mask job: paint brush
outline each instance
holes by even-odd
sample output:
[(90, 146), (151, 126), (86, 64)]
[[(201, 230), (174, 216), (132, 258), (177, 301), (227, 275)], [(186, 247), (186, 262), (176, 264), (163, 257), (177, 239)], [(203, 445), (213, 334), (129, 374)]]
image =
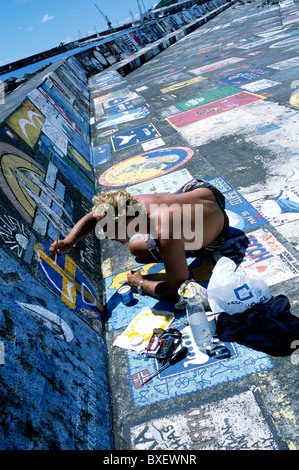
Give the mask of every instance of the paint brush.
[(56, 266), (57, 258), (57, 254), (58, 244), (59, 232), (59, 228), (57, 228), (57, 232), (56, 243), (56, 247), (55, 260), (54, 262)]
[(171, 365), (175, 364), (186, 357), (188, 353), (188, 349), (187, 347), (183, 347), (175, 353), (172, 357), (168, 359), (164, 365), (158, 370), (146, 379), (142, 384), (143, 385), (147, 384), (151, 379), (155, 377), (161, 372)]

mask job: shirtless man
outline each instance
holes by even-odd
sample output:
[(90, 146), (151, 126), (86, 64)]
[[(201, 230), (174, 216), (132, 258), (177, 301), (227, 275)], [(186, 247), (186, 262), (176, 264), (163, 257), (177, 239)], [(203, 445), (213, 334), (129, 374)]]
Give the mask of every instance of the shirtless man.
[(207, 182), (200, 180), (192, 180), (175, 193), (144, 194), (134, 197), (123, 191), (109, 191), (93, 199), (94, 205), (92, 211), (81, 219), (73, 228), (66, 238), (53, 243), (49, 249), (52, 256), (68, 253), (74, 244), (88, 235), (94, 230), (99, 238), (109, 238), (124, 243), (128, 243), (131, 254), (137, 257), (147, 258), (149, 262), (163, 262), (165, 267), (167, 281), (151, 281), (143, 278), (140, 273), (131, 271), (127, 276), (127, 282), (131, 287), (133, 292), (149, 295), (159, 299), (176, 299), (178, 289), (183, 282), (189, 279), (189, 271), (186, 259), (186, 249), (194, 251), (206, 248), (213, 249), (224, 244), (227, 238), (229, 225), (228, 218), (225, 212), (225, 200), (221, 192)]

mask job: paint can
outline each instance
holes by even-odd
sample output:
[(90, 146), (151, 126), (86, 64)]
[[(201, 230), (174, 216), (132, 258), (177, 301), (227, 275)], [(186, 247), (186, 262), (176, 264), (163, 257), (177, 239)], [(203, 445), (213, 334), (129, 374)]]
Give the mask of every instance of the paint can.
[(118, 289), (118, 293), (120, 297), (122, 303), (126, 305), (130, 304), (134, 299), (133, 294), (129, 285), (125, 285)]
[(212, 335), (214, 335), (216, 332), (216, 317), (215, 313), (213, 316), (212, 312), (206, 312), (208, 321), (209, 323), (210, 330)]

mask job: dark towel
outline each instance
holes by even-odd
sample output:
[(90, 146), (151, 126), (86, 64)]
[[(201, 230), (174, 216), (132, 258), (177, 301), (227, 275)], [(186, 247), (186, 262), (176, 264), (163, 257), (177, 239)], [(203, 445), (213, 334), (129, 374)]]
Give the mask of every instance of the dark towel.
[(293, 315), (290, 311), (290, 306), (288, 298), (283, 295), (273, 296), (268, 302), (257, 304), (242, 313), (238, 313), (231, 315), (224, 312), (219, 314), (216, 322), (218, 338), (223, 341), (235, 342), (256, 350), (264, 352), (273, 356), (284, 356), (291, 355), (296, 348), (295, 340), (299, 341), (299, 318)]

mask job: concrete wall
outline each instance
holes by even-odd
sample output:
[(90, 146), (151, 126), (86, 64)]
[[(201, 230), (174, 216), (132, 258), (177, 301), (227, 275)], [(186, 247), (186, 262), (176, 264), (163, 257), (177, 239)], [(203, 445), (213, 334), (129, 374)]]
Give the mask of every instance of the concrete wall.
[(162, 18), (153, 19), (141, 24), (134, 29), (120, 35), (104, 43), (76, 54), (76, 57), (90, 75), (114, 66), (123, 75), (125, 75), (141, 65), (145, 62), (189, 33), (229, 6), (232, 2), (225, 2), (225, 0), (213, 0), (206, 2), (199, 6), (195, 5), (191, 8), (184, 11), (180, 11)]
[(108, 449), (113, 446), (106, 347), (103, 326), (102, 288), (100, 270), (100, 248), (93, 235), (76, 245), (76, 249), (55, 261), (49, 254), (49, 246), (58, 234), (62, 239), (77, 220), (91, 208), (91, 200), (94, 194), (93, 166), (90, 155), (89, 130), (89, 94), (85, 72), (76, 59), (70, 58), (19, 100), (9, 100), (2, 108), (0, 143), (1, 212), (0, 217), (0, 273), (1, 415), (3, 422), (0, 428), (0, 448), (5, 449)]

